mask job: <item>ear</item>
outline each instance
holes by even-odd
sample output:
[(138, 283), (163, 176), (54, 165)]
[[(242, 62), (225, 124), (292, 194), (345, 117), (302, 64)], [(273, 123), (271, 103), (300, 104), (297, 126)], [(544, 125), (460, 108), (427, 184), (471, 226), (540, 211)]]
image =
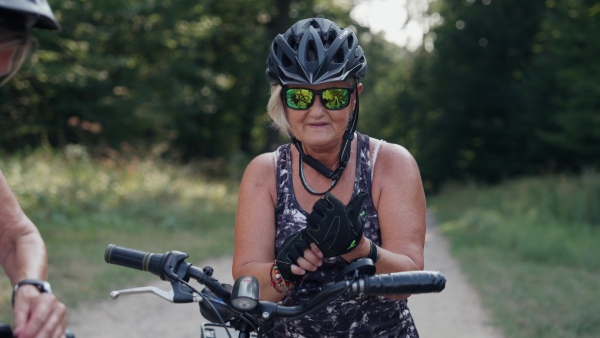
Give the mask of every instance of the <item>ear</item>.
[[(363, 85), (362, 83), (358, 83), (356, 89), (357, 87), (356, 94), (359, 96), (363, 89)], [(356, 95), (352, 103), (352, 108), (353, 110), (356, 104)]]

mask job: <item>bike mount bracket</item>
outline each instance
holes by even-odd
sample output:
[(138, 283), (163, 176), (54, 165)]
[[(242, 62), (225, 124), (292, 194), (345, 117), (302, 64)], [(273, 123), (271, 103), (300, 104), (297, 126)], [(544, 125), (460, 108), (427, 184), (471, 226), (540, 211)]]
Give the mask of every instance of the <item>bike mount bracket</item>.
[(353, 278), (356, 273), (359, 277), (366, 276), (371, 276), (375, 274), (376, 270), (372, 260), (369, 258), (361, 258), (352, 262), (337, 274), (335, 281), (337, 282)]

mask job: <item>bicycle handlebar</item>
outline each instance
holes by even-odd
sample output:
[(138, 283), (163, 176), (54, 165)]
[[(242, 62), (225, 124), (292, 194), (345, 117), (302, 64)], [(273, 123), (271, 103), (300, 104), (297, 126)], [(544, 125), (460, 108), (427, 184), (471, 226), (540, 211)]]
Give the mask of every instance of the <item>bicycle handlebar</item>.
[(352, 290), (355, 291), (355, 284), (357, 293), (363, 292), (370, 295), (380, 295), (384, 296), (389, 295), (430, 293), (441, 292), (445, 287), (445, 278), (440, 272), (424, 271), (412, 271), (408, 272), (400, 272), (396, 273), (375, 275), (364, 278), (364, 287), (354, 282)]
[[(193, 267), (189, 264), (182, 261), (189, 256), (184, 253), (176, 251), (167, 252), (163, 254), (157, 253), (153, 253), (117, 246), (113, 244), (109, 244), (105, 251), (105, 263), (118, 265), (149, 272), (158, 276), (163, 280), (167, 281), (175, 282), (181, 279), (185, 281), (192, 277), (202, 284), (209, 288), (214, 294), (226, 301), (230, 299), (230, 293), (216, 280), (202, 270)], [(179, 271), (180, 265), (182, 265), (183, 272)], [(174, 302), (186, 302), (176, 300)]]
[(274, 305), (270, 302), (259, 302), (259, 307), (263, 313), (263, 317), (265, 317), (264, 312), (268, 313), (268, 317), (295, 317), (309, 312), (321, 305), (331, 297), (344, 292), (350, 295), (358, 295), (362, 293), (373, 296), (390, 296), (404, 294), (411, 294), (434, 293), (441, 292), (445, 287), (446, 278), (439, 272), (427, 271), (412, 271), (410, 272), (402, 272), (361, 277), (355, 280), (345, 280), (336, 282), (323, 289), (315, 296), (302, 305), (294, 306), (286, 306)]
[[(374, 275), (375, 269), (371, 260), (366, 258), (350, 264), (346, 269), (349, 273), (344, 276), (344, 271), (334, 283), (324, 288), (315, 296), (303, 304), (296, 306), (284, 306), (268, 301), (258, 301), (258, 290), (256, 294), (256, 308), (251, 311), (245, 311), (232, 305), (231, 292), (222, 284), (212, 277), (212, 268), (199, 269), (184, 261), (189, 255), (176, 251), (170, 251), (163, 254), (145, 252), (109, 244), (105, 252), (105, 262), (150, 272), (172, 283), (174, 295), (172, 301), (177, 303), (197, 301), (191, 292), (197, 292), (188, 285), (187, 281), (192, 278), (204, 285), (215, 295), (220, 298), (219, 302), (226, 304), (227, 311), (231, 311), (231, 316), (222, 320), (230, 321), (235, 314), (248, 313), (254, 313), (253, 318), (268, 321), (281, 317), (296, 317), (309, 313), (327, 303), (344, 292), (353, 295), (363, 294), (377, 296), (388, 296), (406, 294), (434, 293), (442, 291), (445, 287), (446, 279), (440, 272), (430, 271), (413, 271)], [(204, 294), (203, 296), (208, 302), (217, 301)], [(186, 282), (187, 290), (182, 290), (181, 285), (182, 281)]]

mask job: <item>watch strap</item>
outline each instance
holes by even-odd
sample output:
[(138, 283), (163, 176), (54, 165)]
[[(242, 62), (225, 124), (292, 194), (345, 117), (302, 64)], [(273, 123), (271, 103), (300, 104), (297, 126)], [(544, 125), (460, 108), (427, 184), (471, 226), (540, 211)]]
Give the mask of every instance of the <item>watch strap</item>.
[(14, 302), (17, 291), (21, 286), (27, 285), (31, 285), (35, 287), (39, 290), (40, 293), (48, 293), (52, 294), (52, 290), (50, 285), (47, 281), (36, 279), (25, 279), (20, 281), (14, 286), (12, 296), (12, 303), (14, 306)]
[(370, 245), (370, 250), (368, 258), (370, 258), (373, 262), (374, 265), (379, 259), (380, 255), (377, 245), (370, 240), (369, 239)]

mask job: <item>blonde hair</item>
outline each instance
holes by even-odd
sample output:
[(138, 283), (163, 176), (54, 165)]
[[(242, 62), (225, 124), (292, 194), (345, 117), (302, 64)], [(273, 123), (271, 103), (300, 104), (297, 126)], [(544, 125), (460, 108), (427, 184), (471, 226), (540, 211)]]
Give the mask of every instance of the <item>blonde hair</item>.
[(0, 36), (4, 37), (3, 40), (7, 41), (11, 41), (20, 40), (21, 42), (17, 48), (16, 52), (13, 56), (12, 64), (12, 68), (10, 71), (0, 83), (0, 87), (1, 86), (8, 82), (15, 76), (27, 59), (29, 53), (36, 41), (34, 37), (26, 31), (19, 32), (2, 29), (0, 29)]
[(267, 107), (267, 110), (272, 126), (285, 136), (290, 136), (292, 134), (291, 128), (287, 119), (286, 111), (281, 98), (281, 93), (282, 87), (278, 84), (271, 86), (271, 92)]

